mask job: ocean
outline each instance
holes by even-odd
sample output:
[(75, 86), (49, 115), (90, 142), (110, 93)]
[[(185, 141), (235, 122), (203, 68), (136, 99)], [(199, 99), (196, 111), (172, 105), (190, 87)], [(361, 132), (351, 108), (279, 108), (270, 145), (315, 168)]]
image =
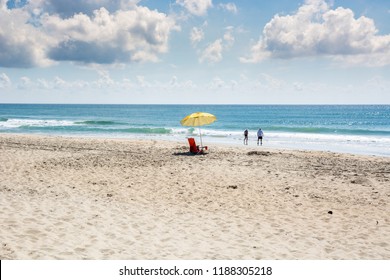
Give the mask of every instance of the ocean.
[(390, 105), (94, 105), (30, 104), (0, 104), (0, 133), (14, 133), (113, 138), (157, 139), (179, 141), (187, 144), (186, 137), (199, 137), (199, 128), (181, 127), (180, 120), (190, 113), (201, 111), (213, 114), (217, 117), (217, 121), (212, 124), (201, 127), (203, 143), (211, 147), (213, 143), (220, 143), (230, 145), (243, 145), (243, 130), (249, 129), (249, 147), (262, 149), (256, 145), (257, 138), (256, 133), (260, 127), (264, 132), (263, 146), (273, 148), (328, 151), (348, 153), (384, 156), (390, 156)]

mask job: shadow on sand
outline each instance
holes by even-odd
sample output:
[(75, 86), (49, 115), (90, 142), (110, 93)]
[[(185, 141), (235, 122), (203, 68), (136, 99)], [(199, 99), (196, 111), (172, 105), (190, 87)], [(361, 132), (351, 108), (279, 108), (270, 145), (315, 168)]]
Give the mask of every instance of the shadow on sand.
[(207, 153), (201, 153), (197, 154), (189, 152), (176, 152), (174, 153), (173, 154), (173, 155), (178, 156), (194, 156), (203, 155), (207, 155)]

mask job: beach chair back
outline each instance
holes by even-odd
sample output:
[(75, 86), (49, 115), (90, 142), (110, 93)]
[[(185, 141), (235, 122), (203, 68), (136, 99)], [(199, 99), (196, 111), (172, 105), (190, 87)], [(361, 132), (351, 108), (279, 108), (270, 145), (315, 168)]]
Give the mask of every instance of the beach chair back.
[(188, 140), (190, 147), (190, 152), (193, 153), (199, 153), (200, 151), (197, 146), (194, 138), (188, 138)]

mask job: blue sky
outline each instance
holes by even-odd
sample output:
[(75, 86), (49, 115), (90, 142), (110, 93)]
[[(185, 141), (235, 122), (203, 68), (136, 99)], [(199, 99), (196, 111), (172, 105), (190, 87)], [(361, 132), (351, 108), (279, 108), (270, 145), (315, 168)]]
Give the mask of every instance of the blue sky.
[(390, 1), (386, 0), (280, 0), (276, 1), (254, 0), (170, 0), (97, 0), (75, 1), (50, 0), (12, 1), (0, 0), (0, 103), (110, 103), (129, 104), (133, 103), (204, 104), (390, 104)]

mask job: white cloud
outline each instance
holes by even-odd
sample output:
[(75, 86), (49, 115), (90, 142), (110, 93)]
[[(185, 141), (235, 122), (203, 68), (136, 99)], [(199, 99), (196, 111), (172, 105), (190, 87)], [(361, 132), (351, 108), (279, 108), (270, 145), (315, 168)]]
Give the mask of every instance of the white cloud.
[[(151, 81), (143, 75), (137, 75), (131, 78), (113, 79), (108, 71), (99, 69), (97, 72), (97, 76), (95, 79), (87, 81), (83, 80), (65, 80), (61, 77), (57, 76), (51, 79), (43, 78), (33, 78), (25, 76), (21, 77), (19, 81), (15, 85), (15, 89), (26, 90), (36, 93), (42, 91), (52, 90), (57, 93), (64, 92), (78, 92), (82, 89), (86, 92), (104, 92), (108, 89), (112, 92), (118, 92), (129, 89), (142, 91), (152, 89), (157, 91), (166, 90), (190, 90), (197, 87), (192, 80), (180, 81), (176, 75), (172, 75), (170, 79), (166, 80), (157, 80)], [(4, 73), (0, 75), (0, 89), (3, 88), (2, 80), (5, 81), (4, 85), (11, 87), (12, 85), (7, 77)]]
[(214, 63), (218, 62), (222, 60), (222, 52), (223, 48), (222, 41), (221, 39), (217, 39), (217, 40), (210, 44), (202, 53), (200, 57), (200, 61), (201, 63), (204, 62)]
[(94, 85), (99, 88), (110, 87), (114, 85), (115, 85), (115, 83), (113, 79), (110, 76), (109, 72), (105, 70), (98, 69), (98, 71), (97, 71), (99, 76), (98, 80), (94, 81)]
[(124, 11), (119, 10), (111, 15), (104, 7), (94, 11), (93, 16), (90, 17), (84, 14), (78, 14), (68, 19), (63, 19), (58, 16), (50, 16), (43, 19), (42, 21), (48, 33), (59, 38), (59, 44), (50, 51), (50, 57), (56, 60), (64, 60), (79, 61), (89, 63), (93, 62), (107, 64), (107, 63), (141, 61), (158, 61), (157, 55), (168, 51), (168, 40), (170, 32), (175, 28), (175, 24), (173, 20), (162, 13), (152, 11), (145, 7), (137, 7), (132, 10)]
[(326, 56), (341, 59), (350, 63), (361, 63), (375, 65), (383, 65), (390, 64), (390, 35), (380, 36), (372, 19), (362, 16), (356, 19), (352, 10), (340, 7), (332, 10), (325, 0), (306, 0), (304, 4), (294, 14), (285, 16), (275, 15), (272, 20), (264, 26), (262, 38), (251, 48), (251, 56), (245, 58), (241, 58), (241, 62), (259, 62), (267, 58), (288, 58), (310, 56)]
[(233, 3), (225, 3), (227, 4), (220, 3), (219, 6), (220, 7), (225, 10), (230, 12), (234, 14), (237, 14), (238, 12), (238, 10), (235, 4)]
[(17, 86), (20, 89), (28, 89), (32, 87), (33, 83), (32, 83), (30, 78), (24, 76), (20, 78), (20, 81)]
[(11, 84), (12, 84), (10, 79), (5, 73), (1, 73), (0, 76), (0, 88), (7, 88), (11, 86)]
[(145, 76), (139, 75), (137, 75), (136, 78), (137, 84), (141, 87), (150, 87), (150, 85), (146, 80)]
[(283, 80), (277, 78), (265, 73), (262, 73), (260, 76), (259, 82), (263, 85), (270, 89), (279, 89), (283, 87), (285, 83)]
[(294, 90), (298, 91), (302, 91), (303, 89), (303, 84), (299, 82), (294, 82), (293, 85)]
[[(9, 10), (4, 4), (4, 0), (0, 0), (2, 4), (0, 11), (0, 65), (7, 67), (25, 67), (44, 66), (57, 61), (73, 61), (85, 63), (109, 64), (116, 63), (126, 63), (136, 61), (158, 61), (158, 55), (168, 51), (168, 40), (171, 32), (178, 29), (173, 18), (155, 10), (151, 10), (146, 7), (136, 5), (138, 1), (124, 1), (92, 0), (81, 3), (77, 1), (70, 3), (62, 1), (37, 0), (29, 2), (23, 7)], [(96, 8), (106, 3), (108, 8)], [(63, 13), (59, 12), (62, 8)]]
[(233, 91), (234, 90), (239, 86), (239, 83), (235, 80), (231, 80), (230, 83), (230, 87)]
[(365, 84), (365, 87), (371, 90), (380, 91), (386, 93), (390, 92), (390, 81), (384, 77), (382, 76), (374, 76), (370, 78), (369, 78)]
[(38, 79), (37, 82), (37, 87), (41, 89), (45, 89), (46, 90), (52, 88), (52, 84), (51, 86), (48, 81), (45, 79)]
[(65, 90), (93, 89), (101, 89), (105, 88), (116, 89), (121, 86), (123, 87), (127, 85), (125, 82), (121, 82), (115, 81), (110, 77), (108, 72), (104, 72), (97, 73), (99, 77), (95, 80), (89, 81), (81, 80), (65, 81), (62, 77), (57, 76), (52, 79), (47, 79), (43, 78), (31, 79), (30, 77), (22, 76), (16, 86), (18, 89), (29, 90), (56, 90), (60, 91)]
[(207, 10), (213, 6), (212, 4), (212, 0), (176, 0), (176, 3), (182, 6), (186, 9), (188, 10), (188, 12), (194, 15), (199, 16), (204, 16), (207, 12)]
[(163, 82), (165, 81), (159, 82), (155, 82), (154, 87), (162, 89), (167, 90), (167, 91), (175, 89), (180, 91), (184, 90), (184, 91), (193, 89), (197, 86), (192, 82), (194, 81), (189, 80), (182, 82), (179, 79), (176, 75), (173, 75), (169, 81), (170, 82)]
[(6, 10), (7, 8), (7, 0), (0, 0), (0, 10)]
[(68, 87), (67, 86), (66, 80), (65, 82), (62, 78), (61, 78), (57, 76), (56, 76), (54, 80), (54, 88), (59, 89)]
[(43, 78), (39, 78), (35, 80), (32, 80), (31, 78), (24, 76), (22, 77), (21, 77), (19, 82), (17, 83), (16, 87), (19, 89), (28, 90), (37, 89), (41, 90), (45, 90), (49, 89), (54, 88), (53, 83)]
[(174, 77), (173, 75), (169, 83), (170, 86), (177, 87), (179, 85), (177, 76), (174, 75)]
[(202, 41), (204, 38), (204, 34), (203, 29), (195, 27), (193, 27), (191, 31), (190, 38), (192, 44), (195, 45)]
[(54, 40), (42, 32), (41, 27), (35, 27), (28, 23), (30, 15), (26, 9), (18, 9), (8, 10), (3, 0), (0, 11), (0, 65), (4, 67), (22, 67), (45, 66), (50, 64), (52, 62), (46, 56), (46, 52), (50, 46), (54, 45)]
[(199, 61), (202, 63), (204, 62), (213, 63), (219, 62), (221, 61), (223, 57), (222, 53), (230, 48), (231, 48), (234, 43), (235, 39), (233, 35), (234, 28), (230, 26), (228, 26), (222, 38), (216, 40), (212, 43), (207, 46), (201, 53)]
[(224, 88), (225, 86), (225, 81), (224, 81), (219, 77), (215, 77), (211, 82), (210, 87), (213, 89), (217, 89)]
[(185, 82), (181, 84), (184, 89), (192, 89), (197, 88), (197, 86), (192, 80), (189, 80), (185, 81)]
[(226, 28), (226, 31), (224, 35), (223, 36), (223, 37), (226, 47), (230, 47), (234, 44), (235, 40), (235, 39), (232, 33), (233, 33), (234, 29), (232, 26), (230, 26)]
[(218, 76), (216, 76), (207, 84), (206, 85), (207, 88), (213, 90), (222, 90), (220, 89), (227, 90), (233, 90), (242, 89), (242, 85), (241, 85), (235, 80), (233, 80), (227, 81)]

